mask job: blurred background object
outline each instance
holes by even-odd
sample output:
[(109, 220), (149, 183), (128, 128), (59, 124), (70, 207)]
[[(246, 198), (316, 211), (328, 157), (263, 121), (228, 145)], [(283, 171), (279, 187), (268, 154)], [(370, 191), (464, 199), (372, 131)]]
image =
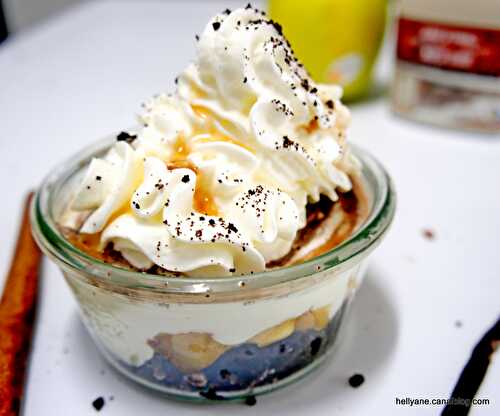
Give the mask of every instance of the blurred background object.
[(397, 42), (397, 57), (392, 96), (392, 108), (398, 113), (411, 119), (447, 127), (488, 132), (500, 132), (500, 0), (401, 0), (400, 5)]
[(58, 13), (67, 7), (79, 3), (85, 2), (88, 0), (0, 0), (0, 5), (3, 1), (3, 5), (5, 17), (9, 31), (12, 33), (27, 29), (31, 26), (45, 19), (54, 14)]
[(284, 33), (290, 41), (296, 54), (317, 82), (338, 83), (344, 87), (344, 100), (351, 101), (364, 97), (370, 90), (372, 71), (383, 38), (386, 19), (387, 0), (269, 0), (269, 11), (272, 18), (282, 24)]
[[(271, 17), (280, 23), (294, 50), (316, 81), (344, 85), (344, 101), (352, 101), (367, 97), (380, 82), (372, 82), (374, 67), (386, 31), (382, 63), (377, 68), (377, 76), (383, 66), (383, 83), (392, 78), (391, 106), (396, 113), (410, 119), (446, 127), (496, 133), (500, 132), (500, 0), (257, 0), (251, 2), (259, 7), (268, 7)], [(0, 35), (0, 42), (9, 34), (17, 34), (74, 5), (85, 3), (90, 0), (0, 0)], [(231, 8), (243, 7), (248, 0), (214, 1), (214, 7), (220, 7), (222, 3)], [(392, 50), (396, 42), (396, 54)], [(391, 58), (396, 58), (393, 66)], [(162, 0), (167, 3), (174, 0)]]
[(7, 38), (8, 32), (5, 18), (2, 5), (2, 1), (0, 0), (0, 43)]
[[(350, 101), (364, 97), (370, 89), (373, 66), (383, 38), (386, 16), (387, 0), (271, 0), (269, 1), (252, 1), (256, 6), (264, 7), (268, 6), (271, 16), (282, 24), (286, 35), (290, 40), (295, 52), (318, 82), (334, 82), (344, 85), (344, 99)], [(89, 1), (86, 0), (3, 0), (5, 15), (10, 32), (15, 33), (23, 31), (70, 6)], [(244, 7), (248, 0), (227, 0), (227, 5), (232, 8)]]

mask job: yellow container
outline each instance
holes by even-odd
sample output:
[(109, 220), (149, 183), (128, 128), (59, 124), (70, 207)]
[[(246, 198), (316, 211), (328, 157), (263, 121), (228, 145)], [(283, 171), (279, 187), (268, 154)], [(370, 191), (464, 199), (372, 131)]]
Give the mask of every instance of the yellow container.
[(369, 91), (372, 69), (383, 38), (386, 16), (387, 0), (269, 0), (269, 11), (272, 18), (280, 23), (296, 54), (317, 82), (341, 84), (344, 88), (344, 100), (354, 100), (362, 97)]

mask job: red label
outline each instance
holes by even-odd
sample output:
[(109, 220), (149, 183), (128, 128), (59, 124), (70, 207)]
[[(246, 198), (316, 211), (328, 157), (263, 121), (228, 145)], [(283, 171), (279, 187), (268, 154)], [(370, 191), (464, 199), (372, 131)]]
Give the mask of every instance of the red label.
[(500, 30), (492, 29), (471, 28), (428, 22), (417, 21), (404, 18), (399, 18), (397, 56), (401, 60), (440, 68), (492, 76), (500, 76)]

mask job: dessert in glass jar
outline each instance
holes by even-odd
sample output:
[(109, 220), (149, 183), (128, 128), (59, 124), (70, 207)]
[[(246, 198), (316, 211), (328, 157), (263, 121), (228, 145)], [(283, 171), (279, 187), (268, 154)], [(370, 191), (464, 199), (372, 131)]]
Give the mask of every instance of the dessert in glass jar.
[(335, 344), (349, 304), (361, 280), (365, 258), (380, 241), (391, 222), (396, 204), (391, 182), (381, 165), (365, 152), (346, 143), (346, 130), (350, 121), (349, 110), (340, 102), (340, 87), (316, 84), (295, 57), (279, 26), (260, 11), (249, 7), (221, 13), (211, 20), (198, 40), (196, 60), (178, 77), (175, 94), (160, 94), (145, 104), (138, 127), (120, 133), (91, 146), (58, 167), (43, 181), (32, 207), (32, 230), (41, 248), (60, 267), (77, 300), (87, 329), (109, 362), (128, 377), (175, 397), (200, 401), (239, 399), (273, 390), (299, 378), (320, 364)]

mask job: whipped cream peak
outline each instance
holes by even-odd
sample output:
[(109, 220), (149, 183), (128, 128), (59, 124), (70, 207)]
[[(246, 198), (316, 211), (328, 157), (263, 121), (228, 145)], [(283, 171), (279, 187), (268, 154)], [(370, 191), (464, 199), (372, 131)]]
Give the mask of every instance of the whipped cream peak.
[(155, 265), (167, 270), (197, 276), (219, 276), (264, 271), (267, 263), (281, 258), (289, 252), (299, 230), (306, 225), (306, 207), (309, 202), (317, 202), (323, 194), (335, 202), (338, 192), (351, 190), (350, 174), (358, 168), (345, 142), (346, 132), (350, 119), (349, 111), (340, 101), (342, 90), (337, 86), (316, 84), (295, 56), (279, 25), (266, 17), (264, 12), (249, 7), (216, 15), (206, 26), (196, 45), (196, 59), (178, 76), (176, 93), (157, 95), (144, 104), (144, 113), (138, 118), (142, 126), (135, 131), (122, 134), (105, 157), (91, 161), (75, 194), (71, 210), (89, 212), (79, 232), (86, 233), (101, 233), (101, 248), (111, 243), (131, 265), (140, 269), (147, 269)]

